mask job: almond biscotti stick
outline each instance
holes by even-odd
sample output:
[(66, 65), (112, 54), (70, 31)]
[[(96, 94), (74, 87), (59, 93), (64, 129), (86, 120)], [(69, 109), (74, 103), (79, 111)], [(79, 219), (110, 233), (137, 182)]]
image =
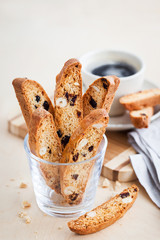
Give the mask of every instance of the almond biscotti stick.
[[(50, 162), (58, 162), (60, 161), (62, 152), (61, 145), (54, 123), (52, 114), (42, 108), (39, 108), (34, 111), (30, 122), (29, 133), (29, 144), (31, 152), (40, 158)], [(43, 175), (48, 186), (55, 190), (58, 193), (60, 193), (60, 179), (59, 170), (58, 166), (53, 166), (48, 164), (42, 163), (40, 163), (40, 167)]]
[(84, 116), (88, 115), (92, 110), (97, 109), (104, 108), (109, 113), (115, 94), (115, 93), (118, 88), (120, 81), (120, 80), (118, 77), (114, 76), (105, 76), (107, 77), (102, 77), (94, 81), (89, 87), (86, 92), (83, 96), (83, 110)]
[(154, 111), (153, 107), (147, 107), (140, 110), (135, 110), (130, 112), (130, 117), (131, 121), (135, 128), (148, 128), (151, 118), (154, 112)]
[(76, 220), (73, 220), (67, 223), (70, 230), (76, 233), (81, 235), (94, 233), (103, 229), (111, 225), (123, 216), (127, 211), (132, 206), (135, 201), (137, 197), (138, 193), (139, 190), (137, 186), (133, 184), (132, 186), (124, 190), (124, 191), (112, 198), (108, 201), (99, 206), (87, 213), (81, 216)]
[(15, 78), (12, 83), (15, 90), (16, 96), (18, 100), (20, 106), (25, 120), (28, 128), (29, 126), (30, 121), (33, 111), (34, 113), (34, 110), (40, 107), (42, 107), (53, 115), (54, 113), (54, 111), (52, 103), (47, 94), (43, 88), (40, 84), (33, 80), (30, 80), (26, 78)]
[(109, 119), (108, 114), (105, 109), (99, 109), (93, 111), (81, 121), (79, 126), (72, 135), (68, 144), (63, 152), (61, 162), (66, 163), (70, 163), (83, 162), (82, 164), (78, 164), (70, 166), (66, 166), (62, 167), (60, 172), (61, 192), (66, 201), (70, 204), (79, 204), (82, 200), (91, 169), (93, 165), (93, 161), (85, 163), (85, 160), (89, 159), (95, 155), (105, 132), (107, 125)]
[(69, 59), (64, 65), (60, 73), (57, 75), (56, 80), (56, 86), (54, 99), (55, 105), (55, 123), (57, 128), (57, 132), (61, 142), (63, 150), (69, 141), (71, 135), (78, 126), (83, 117), (82, 94), (82, 84), (81, 69), (81, 65), (79, 61), (75, 59)]
[(135, 93), (127, 95), (124, 96), (119, 99), (120, 103), (128, 110), (131, 111), (135, 110), (139, 110), (149, 106), (152, 107), (157, 105), (160, 104), (160, 89), (156, 88), (157, 89), (152, 89), (136, 92), (138, 93)]

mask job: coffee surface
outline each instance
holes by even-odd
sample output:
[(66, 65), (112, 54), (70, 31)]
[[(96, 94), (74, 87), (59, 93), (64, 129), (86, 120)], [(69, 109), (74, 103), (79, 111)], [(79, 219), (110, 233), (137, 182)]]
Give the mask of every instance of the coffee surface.
[(98, 66), (100, 67), (95, 68), (91, 71), (92, 73), (93, 74), (98, 76), (102, 76), (115, 75), (118, 77), (126, 77), (132, 75), (136, 73), (136, 69), (132, 66), (124, 62), (116, 62), (114, 63), (109, 63), (104, 65)]

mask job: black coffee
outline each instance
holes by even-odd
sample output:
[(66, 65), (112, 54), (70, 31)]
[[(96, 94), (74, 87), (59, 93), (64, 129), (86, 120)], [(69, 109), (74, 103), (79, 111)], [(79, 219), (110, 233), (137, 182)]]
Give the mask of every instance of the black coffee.
[(115, 76), (119, 77), (126, 77), (132, 75), (136, 73), (136, 69), (132, 66), (126, 63), (122, 62), (117, 62), (113, 63), (110, 63), (100, 66), (96, 68), (91, 71), (92, 73), (92, 74), (100, 76), (117, 75)]

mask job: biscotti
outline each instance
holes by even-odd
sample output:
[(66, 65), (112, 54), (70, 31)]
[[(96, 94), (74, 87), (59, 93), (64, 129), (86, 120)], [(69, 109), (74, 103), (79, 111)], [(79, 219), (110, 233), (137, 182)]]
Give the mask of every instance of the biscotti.
[(94, 233), (103, 229), (111, 225), (124, 215), (131, 206), (132, 206), (136, 199), (138, 194), (139, 189), (136, 185), (132, 185), (132, 186), (124, 190), (124, 191), (112, 198), (108, 201), (99, 206), (75, 220), (68, 222), (68, 226), (70, 230), (78, 234), (89, 234)]
[(54, 115), (54, 111), (52, 103), (47, 94), (43, 88), (40, 84), (33, 80), (30, 80), (26, 78), (15, 78), (12, 83), (15, 90), (16, 96), (18, 100), (20, 106), (25, 120), (28, 128), (29, 126), (31, 117), (34, 110), (40, 107), (42, 107), (53, 115)]
[(120, 103), (128, 110), (130, 111), (143, 109), (143, 108), (147, 107), (151, 106), (150, 107), (160, 104), (160, 89), (156, 88), (157, 89), (152, 89), (146, 90), (131, 94), (127, 95), (124, 96), (119, 99)]
[(79, 61), (75, 59), (69, 59), (64, 65), (64, 66), (59, 74), (57, 75), (56, 80), (56, 86), (54, 98), (55, 106), (55, 123), (57, 128), (57, 132), (61, 142), (63, 150), (69, 141), (71, 135), (78, 126), (80, 122), (83, 118), (82, 93), (82, 84), (81, 69), (81, 65)]
[(146, 107), (148, 108), (144, 108), (141, 110), (135, 110), (130, 112), (130, 117), (131, 121), (135, 128), (148, 128), (151, 118), (154, 112), (154, 111), (153, 107)]
[(83, 112), (84, 116), (88, 115), (92, 110), (97, 109), (104, 108), (109, 113), (115, 94), (115, 93), (118, 88), (120, 81), (120, 80), (118, 77), (114, 76), (105, 76), (107, 77), (102, 77), (94, 81), (89, 87), (86, 92), (83, 96)]
[[(29, 129), (29, 143), (30, 149), (32, 153), (40, 158), (45, 160), (49, 162), (59, 162), (61, 158), (62, 150), (61, 145), (54, 123), (52, 114), (42, 108), (37, 108), (34, 112), (31, 119)], [(40, 163), (40, 167), (43, 175), (46, 181), (47, 185), (59, 193), (60, 191), (60, 183), (59, 170), (58, 166), (53, 166), (49, 164), (44, 163)]]
[(105, 109), (98, 109), (94, 110), (81, 121), (79, 126), (72, 135), (68, 144), (64, 150), (62, 156), (61, 162), (66, 163), (74, 163), (83, 162), (83, 164), (79, 164), (67, 166), (63, 167), (60, 172), (61, 184), (61, 192), (66, 201), (70, 204), (76, 204), (81, 203), (88, 179), (93, 163), (93, 161), (85, 162), (85, 160), (89, 159), (95, 155), (104, 133), (109, 119), (108, 114)]

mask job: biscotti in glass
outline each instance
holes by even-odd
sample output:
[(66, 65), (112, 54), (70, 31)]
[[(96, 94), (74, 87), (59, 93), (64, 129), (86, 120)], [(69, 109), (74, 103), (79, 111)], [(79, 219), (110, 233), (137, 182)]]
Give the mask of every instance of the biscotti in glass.
[[(44, 212), (48, 214), (53, 216), (68, 217), (73, 217), (78, 216), (90, 210), (93, 206), (94, 201), (97, 187), (105, 154), (106, 149), (107, 145), (107, 139), (105, 135), (104, 135), (97, 152), (95, 156), (91, 158), (81, 162), (68, 163), (50, 162), (44, 160), (38, 157), (31, 153), (28, 143), (28, 135), (26, 135), (24, 142), (24, 146), (29, 162), (31, 173), (33, 186), (37, 203), (40, 209)], [(71, 200), (78, 198), (78, 194), (75, 190), (74, 180), (76, 182), (81, 175), (82, 171), (87, 169), (87, 177), (83, 179), (82, 176), (80, 181), (81, 185), (83, 181), (85, 181), (83, 192), (79, 201), (75, 201), (75, 204), (70, 204), (66, 202), (66, 201), (60, 193), (57, 193), (54, 188), (51, 188), (52, 184), (50, 182), (55, 181), (54, 177), (58, 177), (61, 182), (61, 173), (67, 169), (71, 168), (72, 176), (73, 180), (72, 185), (67, 187), (66, 194), (68, 194)]]

